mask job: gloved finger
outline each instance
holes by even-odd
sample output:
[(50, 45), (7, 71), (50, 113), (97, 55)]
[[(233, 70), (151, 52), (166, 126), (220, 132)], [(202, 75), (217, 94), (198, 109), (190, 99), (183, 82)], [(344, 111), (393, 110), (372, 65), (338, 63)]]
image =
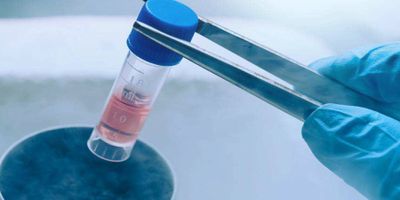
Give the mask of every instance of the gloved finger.
[(314, 111), (306, 120), (302, 129), (303, 137), (315, 156), (329, 169), (368, 198), (373, 199), (400, 199), (400, 122), (374, 111), (364, 108), (332, 104), (326, 104)]
[(322, 74), (338, 81), (348, 86), (349, 87), (375, 99), (389, 103), (400, 102), (400, 42), (388, 44), (366, 49), (360, 49), (346, 53), (337, 57), (332, 57), (319, 60), (311, 64), (310, 67), (315, 69)]

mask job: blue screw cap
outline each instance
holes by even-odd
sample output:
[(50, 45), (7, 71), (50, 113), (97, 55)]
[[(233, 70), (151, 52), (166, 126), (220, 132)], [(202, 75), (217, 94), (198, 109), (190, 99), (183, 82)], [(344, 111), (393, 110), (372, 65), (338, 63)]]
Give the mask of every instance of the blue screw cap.
[[(170, 35), (186, 41), (191, 41), (196, 30), (197, 29), (198, 21), (197, 15), (188, 7), (174, 0), (148, 0), (142, 8), (137, 19), (139, 21)], [(181, 60), (182, 56), (160, 45), (136, 31), (133, 29), (128, 38), (127, 43), (130, 50), (136, 55), (142, 59), (151, 63), (164, 66), (170, 66), (178, 64)]]

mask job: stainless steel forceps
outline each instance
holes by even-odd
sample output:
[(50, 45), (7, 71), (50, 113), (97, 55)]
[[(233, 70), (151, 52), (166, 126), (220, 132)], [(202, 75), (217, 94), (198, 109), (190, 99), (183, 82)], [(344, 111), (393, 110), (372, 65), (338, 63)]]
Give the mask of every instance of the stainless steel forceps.
[(293, 89), (285, 86), (254, 72), (205, 50), (191, 43), (176, 38), (153, 28), (139, 21), (135, 22), (133, 28), (145, 36), (163, 46), (172, 50), (185, 58), (222, 78), (295, 117), (303, 121), (310, 113), (320, 106), (327, 103), (333, 103), (358, 106), (369, 108), (392, 117), (400, 121), (400, 104), (391, 104), (380, 102), (351, 89), (335, 81), (323, 76), (312, 70), (278, 53), (212, 22), (206, 19), (199, 17), (199, 24), (196, 32), (228, 50), (243, 58), (280, 79), (285, 81), (293, 86)]

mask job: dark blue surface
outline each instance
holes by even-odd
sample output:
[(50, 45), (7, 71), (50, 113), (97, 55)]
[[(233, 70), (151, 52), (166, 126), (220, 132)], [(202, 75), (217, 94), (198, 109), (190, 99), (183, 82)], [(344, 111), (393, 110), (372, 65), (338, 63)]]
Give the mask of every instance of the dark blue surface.
[(0, 166), (0, 188), (5, 200), (16, 200), (21, 199), (38, 200), (55, 199), (59, 200), (68, 199), (92, 199), (101, 200), (118, 199), (163, 200), (172, 198), (174, 187), (172, 173), (165, 160), (150, 147), (139, 141), (135, 145), (132, 155), (128, 160), (120, 163), (113, 163), (102, 160), (95, 156), (88, 150), (86, 143), (92, 130), (91, 128), (62, 128), (43, 132), (26, 139), (13, 148), (7, 155)]
[[(198, 19), (196, 14), (188, 7), (176, 1), (168, 0), (148, 0), (141, 10), (137, 19), (137, 20), (168, 34), (183, 40), (190, 41), (192, 38), (197, 28)], [(133, 30), (130, 35), (127, 42), (129, 49), (135, 54), (142, 59), (155, 64), (166, 66), (171, 66), (179, 63), (182, 58), (183, 57), (149, 39), (137, 32)]]

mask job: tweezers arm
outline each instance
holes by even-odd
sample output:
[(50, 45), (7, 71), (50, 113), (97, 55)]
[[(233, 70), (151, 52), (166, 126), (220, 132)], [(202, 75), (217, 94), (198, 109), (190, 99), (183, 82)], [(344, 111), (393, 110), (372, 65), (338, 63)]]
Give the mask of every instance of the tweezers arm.
[(201, 35), (254, 64), (268, 72), (292, 85), (295, 91), (319, 102), (324, 103), (333, 103), (365, 107), (382, 113), (392, 117), (400, 121), (400, 104), (390, 104), (376, 101), (371, 98), (349, 88), (335, 81), (323, 76), (312, 70), (282, 55), (247, 38), (214, 23), (209, 20), (203, 18), (199, 18), (199, 24), (197, 32)]
[(308, 115), (320, 105), (319, 103), (293, 91), (273, 81), (254, 73), (241, 69), (236, 65), (214, 55), (190, 43), (173, 37), (159, 31), (147, 25), (140, 22), (135, 22), (133, 28), (145, 36), (181, 55), (187, 59), (209, 71), (265, 101), (268, 102), (300, 120), (304, 120)]
[(245, 59), (282, 80), (292, 85), (294, 89), (305, 95), (318, 101), (326, 103), (331, 102), (356, 105), (371, 104), (375, 103), (370, 99), (328, 78), (324, 77), (308, 68), (280, 54), (249, 39), (204, 18), (199, 18), (199, 24), (196, 32), (219, 45)]

